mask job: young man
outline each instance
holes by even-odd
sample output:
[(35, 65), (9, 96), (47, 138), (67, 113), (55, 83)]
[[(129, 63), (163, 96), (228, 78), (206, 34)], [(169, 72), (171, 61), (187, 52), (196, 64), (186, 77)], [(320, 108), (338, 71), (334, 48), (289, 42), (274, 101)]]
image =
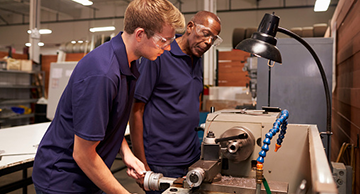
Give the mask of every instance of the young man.
[(111, 173), (110, 168), (117, 154), (120, 153), (124, 162), (128, 166), (127, 174), (136, 179), (143, 178), (144, 164), (134, 156), (124, 138), (124, 134), (131, 109), (136, 78), (140, 75), (134, 62), (142, 56), (150, 60), (154, 60), (166, 50), (170, 50), (170, 43), (174, 40), (175, 30), (185, 26), (184, 18), (180, 11), (167, 0), (134, 0), (128, 6), (125, 13), (124, 24), (124, 31), (86, 55), (75, 67), (68, 84), (62, 95), (58, 105), (54, 119), (45, 134), (40, 144), (35, 158), (32, 177), (37, 193), (129, 193), (126, 189), (119, 183)]
[(135, 100), (130, 118), (131, 139), (134, 153), (145, 165), (146, 169), (162, 174), (167, 177), (172, 177), (177, 178), (186, 175), (189, 166), (198, 160), (200, 155), (200, 150), (199, 139), (195, 130), (199, 122), (199, 97), (203, 90), (202, 76), (203, 72), (201, 57), (212, 45), (218, 45), (222, 40), (218, 35), (221, 29), (220, 19), (215, 14), (205, 11), (199, 11), (191, 20), (187, 25), (185, 33), (174, 41), (171, 45), (171, 51), (165, 51), (163, 55), (159, 57), (154, 61), (142, 59), (139, 65), (139, 71), (142, 73), (138, 80), (134, 96)]

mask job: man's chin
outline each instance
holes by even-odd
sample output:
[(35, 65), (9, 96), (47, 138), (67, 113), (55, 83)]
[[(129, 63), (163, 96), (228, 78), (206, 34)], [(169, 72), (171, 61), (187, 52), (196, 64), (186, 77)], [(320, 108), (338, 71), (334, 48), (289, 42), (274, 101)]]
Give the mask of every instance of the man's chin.
[[(158, 56), (154, 56), (154, 57), (149, 58), (149, 60), (154, 61), (158, 58)], [(159, 54), (159, 56), (160, 56), (160, 55)]]
[(198, 48), (199, 49), (195, 49), (193, 53), (194, 56), (198, 57), (202, 57), (202, 56), (206, 51), (203, 50)]
[(193, 53), (194, 55), (195, 56), (200, 58), (200, 56), (201, 58), (204, 53), (205, 52), (198, 52), (200, 51)]

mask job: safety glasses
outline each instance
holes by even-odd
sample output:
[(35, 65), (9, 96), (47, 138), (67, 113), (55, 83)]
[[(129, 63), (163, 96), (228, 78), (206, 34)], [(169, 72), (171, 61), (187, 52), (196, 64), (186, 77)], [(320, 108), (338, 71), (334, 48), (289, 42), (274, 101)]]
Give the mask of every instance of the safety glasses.
[(159, 48), (164, 50), (164, 49), (168, 46), (175, 40), (175, 36), (169, 39), (167, 39), (158, 34), (155, 33), (152, 37), (153, 43)]

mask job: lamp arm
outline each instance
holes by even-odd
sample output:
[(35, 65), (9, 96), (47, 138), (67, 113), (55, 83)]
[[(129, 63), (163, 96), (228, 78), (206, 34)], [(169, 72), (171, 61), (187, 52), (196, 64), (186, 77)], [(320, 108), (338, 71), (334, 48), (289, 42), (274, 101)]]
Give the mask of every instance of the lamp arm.
[(330, 157), (329, 155), (330, 151), (329, 147), (330, 141), (330, 135), (332, 134), (331, 129), (331, 103), (330, 92), (325, 72), (321, 63), (320, 60), (315, 52), (309, 44), (299, 36), (291, 31), (281, 27), (278, 27), (278, 32), (280, 32), (289, 36), (295, 39), (301, 43), (302, 45), (306, 47), (311, 54), (315, 60), (317, 65), (320, 72), (324, 87), (326, 100), (327, 110), (327, 122), (326, 129), (328, 137), (327, 148), (328, 146), (327, 154), (328, 152), (328, 158), (330, 161)]

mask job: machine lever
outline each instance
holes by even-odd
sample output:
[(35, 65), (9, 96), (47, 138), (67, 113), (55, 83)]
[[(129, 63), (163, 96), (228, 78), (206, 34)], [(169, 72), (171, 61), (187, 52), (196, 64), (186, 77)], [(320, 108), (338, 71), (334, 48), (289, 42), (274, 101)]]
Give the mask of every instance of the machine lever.
[(202, 127), (197, 127), (196, 126), (195, 131), (204, 131), (204, 128)]
[(227, 141), (237, 139), (244, 139), (248, 138), (248, 134), (247, 133), (244, 133), (234, 136), (227, 137), (223, 138), (219, 138), (215, 139), (215, 143), (218, 143), (222, 141)]

